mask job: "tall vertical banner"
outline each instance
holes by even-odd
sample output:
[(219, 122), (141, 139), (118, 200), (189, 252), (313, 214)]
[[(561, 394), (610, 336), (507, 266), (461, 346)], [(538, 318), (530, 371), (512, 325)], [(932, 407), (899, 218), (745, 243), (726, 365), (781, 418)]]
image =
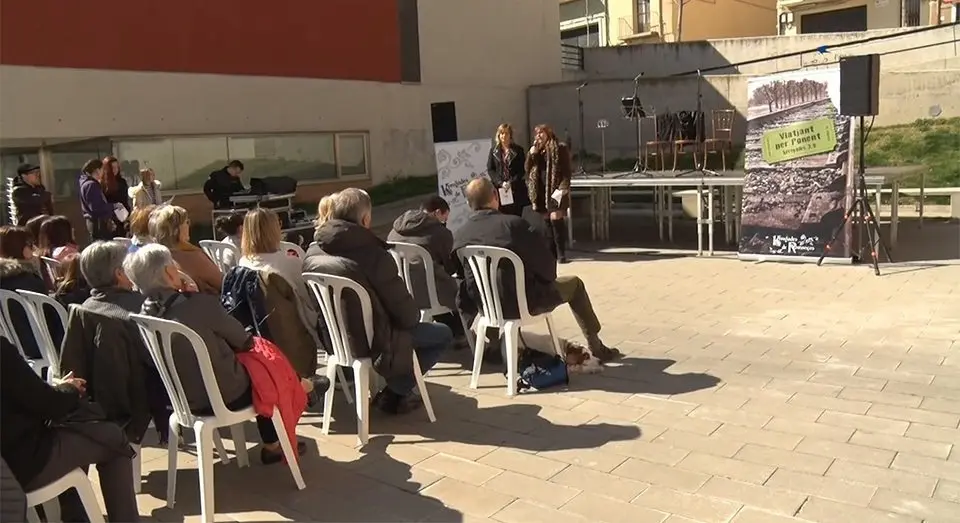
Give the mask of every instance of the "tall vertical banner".
[(466, 199), (465, 192), (466, 185), (472, 180), (479, 177), (486, 176), (486, 165), (491, 146), (491, 139), (486, 139), (441, 143), (435, 144), (435, 149), (438, 177), (438, 194), (446, 200), (450, 207), (450, 214), (446, 225), (452, 232), (462, 225), (469, 215), (469, 206)]
[[(839, 114), (840, 68), (830, 68), (792, 72), (753, 78), (748, 81), (748, 107), (745, 152), (745, 173), (741, 217), (741, 238), (738, 251), (740, 259), (782, 259), (786, 261), (816, 261), (824, 252), (834, 231), (841, 225), (846, 210), (852, 204), (853, 188), (852, 167), (853, 119)], [(850, 229), (849, 224), (827, 251), (828, 257), (849, 258)]]

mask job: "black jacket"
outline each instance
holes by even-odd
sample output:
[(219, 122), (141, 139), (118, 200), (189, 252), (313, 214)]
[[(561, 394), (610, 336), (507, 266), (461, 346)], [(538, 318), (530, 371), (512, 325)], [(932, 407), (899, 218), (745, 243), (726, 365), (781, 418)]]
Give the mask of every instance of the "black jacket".
[(213, 203), (216, 208), (230, 207), (231, 203), (229, 197), (233, 195), (244, 191), (245, 187), (239, 177), (234, 177), (229, 174), (226, 167), (219, 170), (211, 172), (208, 179), (203, 186), (203, 190), (208, 199)]
[[(46, 294), (47, 290), (43, 279), (39, 274), (37, 266), (29, 262), (4, 258), (0, 258), (0, 288), (10, 291), (25, 290)], [(37, 341), (34, 336), (27, 314), (18, 304), (12, 303), (10, 313), (14, 329), (21, 342), (24, 353), (32, 359), (39, 359), (41, 355)], [(15, 348), (13, 344), (5, 338), (0, 337), (0, 346), (9, 346)]]
[[(563, 302), (556, 286), (556, 262), (543, 235), (535, 231), (529, 223), (520, 217), (501, 213), (495, 210), (481, 210), (471, 214), (466, 221), (454, 234), (454, 252), (466, 246), (488, 246), (505, 248), (515, 253), (523, 263), (527, 301), (530, 314), (538, 314), (552, 310)], [(505, 317), (515, 319), (519, 317), (517, 305), (514, 271), (500, 267), (501, 294)], [(461, 310), (469, 314), (478, 312), (479, 292), (471, 270), (459, 271), (464, 277), (459, 296)]]
[(28, 220), (34, 217), (44, 214), (53, 214), (52, 197), (43, 185), (32, 186), (23, 181), (22, 177), (18, 176), (14, 179), (10, 196), (13, 204), (15, 221), (16, 225), (21, 226), (25, 225)]
[(318, 229), (314, 238), (317, 243), (307, 251), (303, 271), (322, 273), (350, 278), (364, 287), (370, 295), (373, 320), (373, 340), (369, 347), (365, 338), (363, 321), (358, 301), (349, 293), (344, 300), (351, 348), (355, 357), (371, 357), (378, 373), (385, 377), (408, 375), (413, 372), (412, 359), (413, 355), (412, 330), (419, 322), (419, 309), (413, 297), (409, 294), (386, 244), (367, 228), (342, 220), (329, 220)]
[(115, 191), (109, 192), (105, 190), (104, 195), (108, 203), (114, 204), (119, 203), (129, 212), (131, 208), (129, 194), (129, 185), (125, 178), (121, 175), (118, 175), (116, 181), (117, 185)]
[(54, 442), (53, 432), (47, 425), (48, 421), (63, 419), (78, 407), (80, 397), (76, 389), (65, 385), (52, 388), (36, 375), (13, 346), (2, 346), (0, 350), (0, 444), (0, 454), (21, 485), (27, 485), (40, 473), (50, 458)]
[[(458, 283), (452, 276), (457, 267), (452, 255), (453, 235), (447, 227), (432, 215), (421, 210), (409, 210), (396, 219), (388, 236), (388, 241), (410, 243), (423, 247), (430, 253), (434, 266), (433, 275), (440, 304), (452, 309), (456, 308), (456, 299)], [(411, 279), (417, 304), (421, 309), (430, 307), (423, 268), (419, 264), (411, 268)]]
[(134, 443), (140, 442), (150, 422), (150, 410), (147, 397), (145, 372), (155, 372), (152, 361), (135, 325), (128, 320), (130, 312), (139, 313), (144, 299), (140, 293), (117, 288), (95, 290), (82, 306), (72, 308), (69, 315), (66, 335), (61, 346), (60, 372), (63, 376), (72, 371), (75, 377), (86, 379), (88, 396), (103, 408), (108, 419), (123, 427), (129, 440)]
[(526, 179), (525, 162), (525, 150), (517, 144), (511, 144), (505, 157), (502, 149), (494, 145), (491, 149), (488, 157), (487, 168), (491, 181), (499, 188), (503, 182), (510, 182), (514, 200), (513, 206), (518, 204), (521, 208), (530, 204)]

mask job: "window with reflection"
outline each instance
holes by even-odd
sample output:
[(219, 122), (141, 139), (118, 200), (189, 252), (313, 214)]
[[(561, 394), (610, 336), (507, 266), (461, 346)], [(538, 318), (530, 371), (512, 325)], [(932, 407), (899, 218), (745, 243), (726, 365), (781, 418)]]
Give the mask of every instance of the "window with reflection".
[(251, 177), (286, 176), (302, 181), (336, 179), (337, 175), (337, 168), (335, 144), (335, 134), (301, 134), (241, 137), (230, 137), (228, 141), (230, 160), (238, 160), (244, 163), (244, 175)]
[(176, 174), (176, 190), (202, 189), (211, 172), (223, 168), (228, 162), (228, 150), (226, 137), (204, 137), (176, 138), (172, 139), (173, 158), (174, 170)]
[(176, 188), (176, 175), (173, 158), (173, 146), (171, 140), (163, 139), (152, 139), (150, 140), (129, 140), (115, 142), (114, 153), (120, 163), (121, 170), (131, 186), (139, 182), (139, 170), (146, 168), (152, 168), (163, 190), (172, 190)]
[(340, 176), (360, 176), (368, 174), (367, 163), (367, 151), (366, 134), (357, 133), (355, 134), (337, 134), (337, 154)]
[(81, 170), (84, 164), (91, 159), (101, 159), (113, 153), (110, 141), (102, 138), (102, 140), (88, 140), (55, 145), (50, 147), (50, 159), (53, 166), (52, 184), (47, 183), (47, 189), (52, 193), (54, 198), (59, 199), (75, 197), (78, 192), (78, 181)]

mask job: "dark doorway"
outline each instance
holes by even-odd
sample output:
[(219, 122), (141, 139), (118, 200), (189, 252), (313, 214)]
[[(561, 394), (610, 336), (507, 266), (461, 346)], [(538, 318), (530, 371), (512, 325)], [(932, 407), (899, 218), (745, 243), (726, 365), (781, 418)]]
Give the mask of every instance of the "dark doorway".
[(434, 143), (454, 142), (458, 140), (457, 124), (455, 102), (447, 102), (431, 103), (432, 130)]
[(867, 10), (866, 6), (835, 10), (812, 14), (800, 15), (800, 34), (836, 32), (854, 32), (867, 30)]

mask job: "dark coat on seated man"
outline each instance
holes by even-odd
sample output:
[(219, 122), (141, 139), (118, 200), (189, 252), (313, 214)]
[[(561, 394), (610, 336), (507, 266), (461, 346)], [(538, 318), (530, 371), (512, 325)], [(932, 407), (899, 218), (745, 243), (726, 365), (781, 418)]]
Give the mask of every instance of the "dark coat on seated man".
[(413, 370), (413, 345), (412, 330), (418, 325), (420, 317), (419, 308), (400, 277), (394, 260), (388, 250), (388, 245), (367, 228), (345, 220), (331, 219), (322, 224), (315, 233), (315, 244), (308, 249), (303, 267), (304, 273), (315, 272), (350, 278), (364, 287), (370, 296), (373, 320), (373, 339), (369, 347), (366, 341), (363, 320), (358, 300), (349, 292), (344, 294), (347, 327), (355, 357), (372, 359), (376, 371), (386, 378), (410, 374)]
[[(453, 234), (437, 216), (438, 209), (422, 208), (428, 205), (429, 201), (420, 209), (407, 211), (397, 218), (388, 236), (388, 241), (408, 243), (420, 246), (428, 251), (433, 261), (433, 273), (439, 304), (455, 311), (458, 283), (452, 275), (456, 270), (456, 264), (453, 258)], [(411, 267), (410, 276), (417, 305), (420, 309), (430, 308), (424, 271), (420, 263)], [(449, 206), (437, 196), (430, 199), (439, 199), (446, 208), (445, 214), (449, 215)]]
[[(482, 209), (472, 213), (467, 220), (454, 234), (453, 251), (455, 252), (464, 247), (481, 245), (508, 249), (517, 255), (523, 264), (527, 303), (530, 314), (538, 314), (552, 310), (563, 302), (555, 283), (557, 276), (557, 263), (550, 251), (545, 237), (533, 229), (529, 222), (518, 216), (505, 214), (493, 209)], [(480, 300), (479, 292), (472, 272), (468, 270), (460, 272), (465, 276), (460, 288), (460, 308), (464, 313), (472, 315), (477, 313)], [(519, 318), (513, 268), (500, 268), (504, 314), (510, 318)]]
[(108, 419), (122, 426), (131, 442), (139, 444), (147, 429), (151, 416), (151, 411), (146, 384), (146, 371), (153, 368), (153, 363), (135, 325), (128, 320), (130, 312), (140, 312), (144, 297), (136, 292), (119, 288), (93, 289), (90, 297), (80, 306), (71, 308), (60, 355), (60, 374), (65, 375), (73, 371), (74, 376), (86, 380), (90, 397), (103, 407)]

